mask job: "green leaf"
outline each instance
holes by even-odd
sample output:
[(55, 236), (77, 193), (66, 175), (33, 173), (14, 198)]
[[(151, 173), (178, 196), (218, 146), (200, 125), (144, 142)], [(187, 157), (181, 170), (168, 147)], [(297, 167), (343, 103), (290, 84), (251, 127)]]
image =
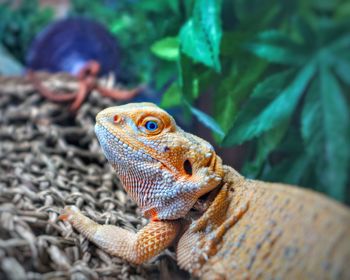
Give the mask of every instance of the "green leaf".
[(258, 40), (264, 43), (275, 45), (289, 49), (290, 49), (298, 47), (300, 46), (293, 41), (292, 41), (290, 37), (289, 37), (285, 34), (277, 30), (270, 30), (264, 31), (257, 35)]
[(224, 32), (222, 36), (221, 43), (221, 51), (220, 55), (222, 56), (224, 60), (228, 57), (233, 57), (231, 56), (237, 57), (242, 51), (242, 42), (246, 42), (249, 39), (251, 39), (251, 34), (247, 33), (247, 31), (243, 32), (235, 31), (237, 32)]
[(181, 89), (178, 83), (173, 83), (163, 95), (160, 105), (162, 108), (166, 109), (168, 108), (177, 106), (181, 104), (182, 102), (182, 96)]
[(334, 50), (335, 51), (341, 51), (342, 49), (346, 51), (348, 51), (348, 49), (350, 46), (350, 38), (349, 31), (342, 36), (333, 42), (332, 43), (329, 47), (329, 48)]
[(292, 83), (286, 88), (282, 90), (283, 87), (290, 76), (290, 71), (273, 75), (257, 86), (246, 106), (242, 110), (235, 121), (233, 126), (227, 134), (222, 143), (222, 145), (227, 146), (238, 144), (256, 137), (288, 120), (293, 112), (302, 94), (313, 75), (316, 67), (311, 63), (299, 72), (299, 73)]
[(340, 86), (336, 79), (327, 68), (323, 67), (322, 66), (321, 71), (320, 80), (322, 109), (324, 117), (324, 122), (325, 150), (326, 170), (323, 170), (325, 176), (325, 180), (324, 184), (328, 186), (329, 193), (334, 197), (338, 199), (344, 198), (346, 189), (346, 184), (348, 173), (350, 154), (350, 149), (348, 148), (350, 140), (350, 116), (348, 107)]
[(196, 78), (194, 71), (193, 63), (191, 59), (187, 56), (183, 54), (180, 54), (180, 58), (178, 61), (178, 67), (180, 76), (179, 78), (179, 82), (183, 93), (185, 98), (191, 103), (195, 98), (195, 92), (193, 92), (194, 87), (193, 85), (194, 81)]
[(269, 154), (275, 149), (282, 139), (285, 134), (288, 127), (289, 122), (285, 122), (265, 133), (258, 139), (256, 155), (253, 161), (248, 163), (244, 167), (243, 172), (246, 176), (254, 178), (258, 175), (261, 170), (262, 165), (266, 162)]
[(186, 105), (194, 116), (204, 125), (210, 129), (214, 132), (218, 134), (220, 138), (224, 137), (224, 133), (220, 126), (219, 125), (212, 117), (201, 111), (192, 106), (186, 102), (185, 103)]
[(227, 132), (230, 127), (232, 126), (232, 122), (237, 112), (237, 106), (236, 106), (234, 98), (228, 95), (231, 93), (228, 91), (224, 91), (226, 86), (222, 84), (223, 88), (224, 89), (219, 89), (219, 91), (215, 93), (217, 100), (215, 100), (214, 107), (214, 115), (216, 119), (225, 132)]
[(179, 45), (178, 38), (176, 37), (166, 37), (154, 43), (151, 47), (151, 49), (152, 53), (161, 58), (167, 60), (172, 61), (176, 61), (179, 57)]
[(311, 86), (306, 98), (302, 113), (302, 134), (305, 144), (306, 150), (310, 158), (313, 158), (318, 176), (322, 186), (321, 190), (340, 200), (344, 199), (346, 192), (346, 183), (348, 176), (348, 172), (350, 156), (350, 152), (347, 147), (350, 140), (350, 116), (348, 107), (340, 86), (332, 73), (325, 67), (321, 65), (320, 76)]
[[(242, 103), (249, 95), (261, 78), (262, 73), (266, 70), (267, 64), (265, 61), (256, 58), (252, 56), (248, 56), (248, 57), (237, 59), (230, 70), (230, 74), (219, 80), (218, 77), (212, 77), (213, 82), (212, 83), (217, 81), (217, 85), (214, 84), (215, 93), (214, 114), (215, 118), (226, 134), (232, 126), (233, 122), (236, 118), (239, 108)], [(217, 142), (218, 139), (214, 138)]]
[(335, 62), (335, 69), (334, 69), (336, 73), (342, 81), (343, 82), (349, 86), (350, 86), (350, 74), (349, 76), (350, 70), (350, 61), (346, 61), (345, 59), (341, 58), (337, 58)]
[[(266, 69), (267, 68), (267, 64), (265, 61), (261, 60), (256, 61), (256, 59), (250, 60), (247, 58), (244, 60), (249, 62), (245, 65), (243, 67), (247, 67), (247, 69), (239, 69), (237, 74), (238, 78), (233, 89), (232, 90), (235, 97), (237, 101), (241, 100), (242, 98), (247, 96), (247, 90), (252, 90), (252, 86), (254, 86), (258, 83), (259, 79)], [(231, 87), (232, 89), (232, 85), (231, 83)]]
[(221, 67), (219, 58), (220, 50), (220, 45), (222, 34), (220, 18), (221, 0), (196, 0), (192, 17), (182, 28), (180, 32), (180, 40), (181, 50), (196, 62), (200, 62), (220, 73)]
[(280, 45), (261, 42), (263, 43), (250, 43), (245, 45), (246, 48), (257, 56), (266, 60), (273, 63), (283, 64), (290, 65), (302, 65), (305, 63), (306, 57), (298, 53), (293, 50)]
[(305, 148), (306, 146), (306, 151), (311, 158), (316, 157), (319, 152), (323, 150), (322, 143), (323, 132), (322, 123), (322, 116), (323, 116), (321, 112), (322, 108), (320, 97), (320, 90), (319, 79), (315, 79), (311, 84), (310, 88), (307, 93), (304, 104), (301, 114), (301, 133), (304, 143)]
[(124, 30), (130, 29), (132, 25), (134, 23), (131, 17), (127, 14), (123, 14), (119, 17), (115, 19), (109, 24), (109, 28), (112, 33), (114, 34), (118, 34), (120, 32)]
[(303, 47), (307, 49), (308, 48), (317, 48), (317, 36), (316, 38), (317, 33), (315, 31), (312, 27), (308, 19), (300, 16), (297, 16), (295, 24), (298, 32), (304, 45)]
[(180, 2), (176, 0), (167, 0), (165, 1), (173, 13), (178, 14), (179, 12)]
[(338, 19), (349, 19), (350, 17), (350, 2), (346, 1), (343, 1), (342, 5), (338, 5), (336, 8), (336, 15)]
[(290, 184), (300, 185), (304, 176), (305, 176), (305, 171), (310, 169), (310, 158), (305, 154), (298, 154), (298, 155), (287, 158), (281, 162), (263, 176), (263, 180), (270, 181), (275, 181), (282, 182)]

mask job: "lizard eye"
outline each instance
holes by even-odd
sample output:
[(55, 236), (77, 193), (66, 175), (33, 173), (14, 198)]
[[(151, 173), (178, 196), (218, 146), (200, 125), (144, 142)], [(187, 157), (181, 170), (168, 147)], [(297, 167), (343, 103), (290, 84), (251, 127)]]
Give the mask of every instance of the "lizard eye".
[(158, 123), (154, 121), (147, 121), (145, 124), (146, 129), (152, 132), (156, 130), (158, 127)]
[(164, 126), (163, 122), (159, 119), (155, 117), (151, 116), (144, 118), (141, 122), (139, 126), (139, 129), (145, 133), (150, 135), (154, 135), (158, 134), (163, 130)]

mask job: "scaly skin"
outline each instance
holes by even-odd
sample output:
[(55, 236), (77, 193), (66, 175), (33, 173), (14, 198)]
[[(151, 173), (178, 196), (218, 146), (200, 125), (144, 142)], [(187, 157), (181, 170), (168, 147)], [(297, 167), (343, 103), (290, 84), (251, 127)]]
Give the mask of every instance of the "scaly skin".
[(273, 278), (286, 279), (350, 279), (350, 212), (348, 208), (317, 193), (285, 185), (267, 183), (245, 179), (230, 167), (223, 165), (210, 144), (203, 140), (180, 129), (171, 116), (153, 104), (147, 103), (140, 103), (108, 108), (98, 114), (96, 120), (96, 133), (106, 157), (115, 169), (128, 194), (134, 199), (145, 216), (152, 221), (137, 233), (131, 233), (121, 228), (109, 225), (99, 225), (85, 216), (74, 206), (67, 207), (62, 211), (61, 219), (69, 221), (75, 228), (97, 245), (111, 254), (137, 264), (150, 259), (175, 242), (179, 265), (194, 275), (204, 279), (243, 279)]

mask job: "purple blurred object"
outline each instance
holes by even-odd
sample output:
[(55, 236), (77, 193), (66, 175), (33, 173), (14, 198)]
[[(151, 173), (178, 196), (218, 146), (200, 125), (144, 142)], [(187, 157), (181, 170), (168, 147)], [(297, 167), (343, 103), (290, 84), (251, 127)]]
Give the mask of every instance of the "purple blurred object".
[(115, 38), (103, 25), (93, 20), (80, 17), (75, 18), (70, 18), (57, 21), (47, 26), (35, 39), (31, 45), (26, 57), (27, 68), (34, 70), (42, 70), (50, 72), (67, 72), (71, 74), (76, 75), (87, 62), (94, 60), (100, 64), (101, 69), (99, 74), (103, 75), (111, 72), (118, 76), (119, 72), (120, 58), (120, 51)]

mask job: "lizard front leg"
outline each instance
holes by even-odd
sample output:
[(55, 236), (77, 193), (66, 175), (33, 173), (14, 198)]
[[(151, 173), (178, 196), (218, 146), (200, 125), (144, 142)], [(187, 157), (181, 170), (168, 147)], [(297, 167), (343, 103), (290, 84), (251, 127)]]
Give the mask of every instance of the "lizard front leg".
[(116, 226), (110, 225), (100, 225), (82, 214), (76, 206), (66, 206), (63, 210), (59, 218), (62, 220), (70, 222), (74, 228), (84, 235), (89, 240), (105, 251), (112, 255), (120, 257), (135, 264), (139, 264), (144, 262), (155, 256), (169, 246), (175, 238), (179, 231), (180, 225), (178, 221), (152, 221), (138, 232), (134, 233)]

